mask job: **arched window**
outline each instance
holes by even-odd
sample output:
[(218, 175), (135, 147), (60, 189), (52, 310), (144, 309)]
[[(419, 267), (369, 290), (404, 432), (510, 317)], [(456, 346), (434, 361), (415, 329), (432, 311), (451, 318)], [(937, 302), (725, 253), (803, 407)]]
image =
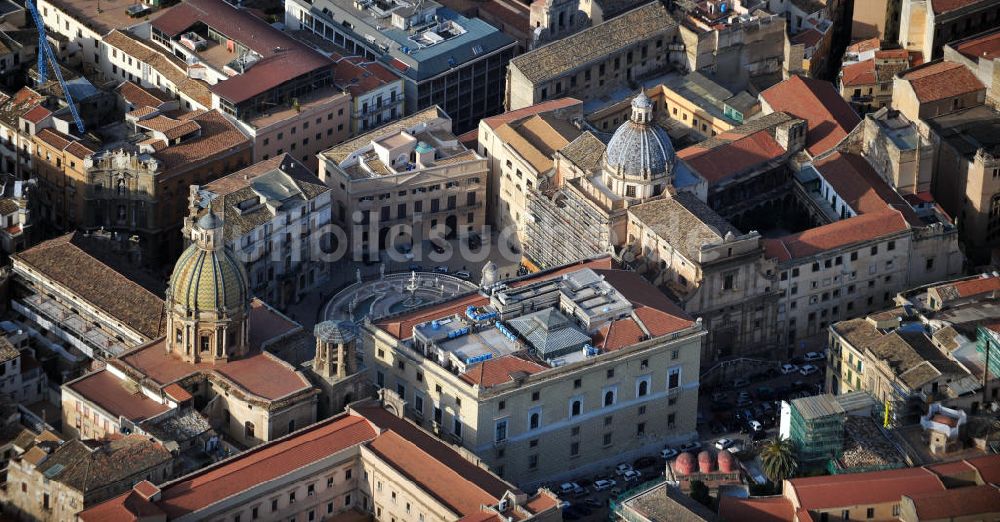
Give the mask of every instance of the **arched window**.
[(577, 416), (581, 414), (582, 404), (580, 400), (573, 400), (571, 404), (571, 416)]
[(648, 391), (648, 382), (646, 381), (641, 381), (638, 387), (638, 391), (637, 395), (641, 397), (647, 395)]
[(245, 424), (244, 432), (246, 438), (250, 438), (254, 437), (254, 425), (251, 421), (246, 421)]
[(610, 406), (614, 404), (614, 392), (610, 390), (605, 393), (604, 398), (604, 406)]
[(540, 417), (539, 413), (535, 412), (530, 414), (529, 419), (529, 429), (533, 430), (538, 428), (540, 421)]

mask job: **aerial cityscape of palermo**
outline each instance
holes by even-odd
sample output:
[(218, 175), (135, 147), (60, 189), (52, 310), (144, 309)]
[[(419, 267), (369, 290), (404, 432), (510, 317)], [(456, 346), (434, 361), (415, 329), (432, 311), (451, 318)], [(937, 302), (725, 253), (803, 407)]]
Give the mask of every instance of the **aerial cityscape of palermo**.
[(1000, 522), (1000, 0), (0, 0), (0, 522)]

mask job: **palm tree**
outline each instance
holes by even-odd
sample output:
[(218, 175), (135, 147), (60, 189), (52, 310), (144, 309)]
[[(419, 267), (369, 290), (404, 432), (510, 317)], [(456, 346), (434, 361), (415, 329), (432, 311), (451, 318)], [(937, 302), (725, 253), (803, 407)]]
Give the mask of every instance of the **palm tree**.
[(794, 455), (794, 448), (791, 440), (779, 436), (766, 442), (760, 452), (763, 470), (768, 479), (772, 481), (775, 485), (780, 485), (783, 480), (793, 476), (797, 468), (798, 464)]

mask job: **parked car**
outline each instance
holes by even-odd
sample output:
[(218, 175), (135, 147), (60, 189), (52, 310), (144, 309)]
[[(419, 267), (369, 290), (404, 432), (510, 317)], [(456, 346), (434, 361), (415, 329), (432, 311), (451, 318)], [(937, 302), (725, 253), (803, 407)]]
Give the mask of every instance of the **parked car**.
[(471, 273), (467, 271), (458, 271), (453, 274), (456, 276), (465, 279), (471, 279)]
[(732, 381), (732, 387), (735, 388), (741, 388), (747, 386), (749, 383), (748, 379), (738, 378)]
[(753, 404), (752, 400), (748, 398), (742, 398), (737, 401), (736, 406), (741, 408), (749, 406)]
[(734, 441), (730, 439), (726, 438), (722, 438), (715, 442), (715, 448), (720, 451), (730, 448), (734, 445)]
[(584, 501), (584, 504), (592, 508), (600, 508), (604, 506), (603, 502), (595, 498), (589, 498)]
[(725, 400), (727, 395), (725, 392), (714, 392), (711, 397), (711, 400), (715, 402), (721, 402)]
[(628, 471), (634, 471), (632, 465), (625, 463), (621, 463), (616, 466), (615, 471), (616, 475), (620, 476), (624, 476)]
[(787, 375), (795, 372), (799, 369), (795, 364), (786, 363), (781, 366), (780, 370), (783, 375)]
[(679, 454), (678, 450), (668, 447), (661, 450), (660, 454), (663, 459), (668, 460), (675, 458)]
[(639, 481), (643, 475), (639, 472), (634, 470), (628, 470), (623, 476), (623, 478), (626, 483)]
[(434, 268), (434, 272), (444, 274), (448, 274), (449, 270), (447, 266), (445, 266), (441, 265)]
[(809, 352), (804, 355), (803, 358), (806, 361), (816, 361), (825, 359), (825, 354), (822, 352), (816, 352), (812, 351), (814, 352)]
[(560, 493), (564, 495), (578, 495), (586, 491), (575, 482), (567, 482), (561, 484), (559, 488)]
[(417, 272), (421, 272), (425, 270), (423, 266), (418, 264), (410, 264), (408, 268), (408, 270)]
[(816, 373), (819, 371), (817, 367), (811, 364), (806, 364), (801, 367), (799, 371), (801, 375), (808, 376)]
[(763, 426), (759, 421), (750, 419), (748, 422), (748, 425), (753, 432), (761, 431), (763, 430)]
[(698, 442), (691, 442), (683, 444), (679, 448), (679, 452), (692, 452), (697, 451), (701, 449), (701, 444)]
[(618, 483), (614, 480), (610, 479), (601, 479), (596, 481), (595, 480), (593, 487), (594, 491), (602, 491), (613, 487)]

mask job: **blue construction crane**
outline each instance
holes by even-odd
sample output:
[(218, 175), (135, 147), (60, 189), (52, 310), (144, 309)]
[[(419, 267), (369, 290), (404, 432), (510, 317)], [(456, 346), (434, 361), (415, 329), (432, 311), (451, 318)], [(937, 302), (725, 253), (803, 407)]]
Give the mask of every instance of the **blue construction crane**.
[(85, 132), (84, 125), (74, 102), (67, 84), (62, 76), (60, 67), (47, 39), (44, 22), (32, 0), (26, 0), (26, 4), (36, 25), (38, 33), (38, 61), (37, 65), (39, 78), (38, 85), (44, 85), (48, 77), (48, 63), (51, 63), (53, 71), (62, 88), (64, 96), (74, 119), (77, 128), (81, 137)]

